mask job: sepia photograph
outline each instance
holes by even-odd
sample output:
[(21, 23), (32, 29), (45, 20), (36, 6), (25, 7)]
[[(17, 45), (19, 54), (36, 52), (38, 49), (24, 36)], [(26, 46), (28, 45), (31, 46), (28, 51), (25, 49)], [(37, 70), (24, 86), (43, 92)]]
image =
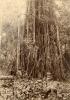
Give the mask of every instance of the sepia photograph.
[(70, 100), (70, 0), (0, 0), (0, 100)]

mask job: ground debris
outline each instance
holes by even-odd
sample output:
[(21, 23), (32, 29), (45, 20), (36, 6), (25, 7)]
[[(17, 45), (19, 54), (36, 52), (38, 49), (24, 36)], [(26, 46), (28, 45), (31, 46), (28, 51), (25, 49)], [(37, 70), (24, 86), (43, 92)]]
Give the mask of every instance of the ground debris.
[[(61, 82), (55, 81), (49, 81), (42, 79), (31, 79), (33, 80), (25, 79), (15, 79), (14, 81), (14, 85), (13, 85), (10, 87), (0, 87), (0, 96), (2, 99), (3, 100), (6, 98), (8, 99), (6, 100), (15, 100), (13, 99), (18, 100), (70, 100), (70, 84), (68, 83)], [(14, 92), (14, 94), (12, 93)], [(14, 88), (14, 91), (13, 90)]]
[[(70, 99), (68, 99), (70, 96), (70, 89), (69, 88), (65, 88), (69, 86), (67, 84), (63, 84), (62, 82), (53, 81), (47, 82), (46, 80), (40, 79), (35, 79), (37, 80), (33, 79), (35, 80), (24, 80), (21, 82), (20, 83), (18, 79), (17, 83), (19, 83), (19, 85), (15, 85), (16, 86), (15, 91), (19, 91), (20, 92), (16, 92), (17, 97), (23, 98), (19, 100), (23, 100), (24, 97), (24, 100), (70, 100)], [(16, 82), (14, 83), (16, 84)]]

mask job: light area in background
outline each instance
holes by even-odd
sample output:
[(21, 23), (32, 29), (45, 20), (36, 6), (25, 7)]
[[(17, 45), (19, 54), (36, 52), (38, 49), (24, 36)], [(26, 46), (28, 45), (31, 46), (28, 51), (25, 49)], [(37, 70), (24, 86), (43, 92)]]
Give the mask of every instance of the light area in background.
[[(1, 33), (1, 27), (3, 23), (7, 22), (12, 23), (16, 23), (18, 19), (18, 15), (19, 17), (23, 16), (23, 24), (24, 22), (25, 17), (24, 14), (26, 13), (27, 5), (27, 1), (29, 0), (0, 0), (0, 35)], [(0, 37), (1, 39), (1, 35)]]
[(22, 21), (23, 19), (23, 25), (25, 21), (25, 16), (27, 8), (27, 4), (29, 3), (26, 3), (30, 0), (0, 0), (0, 49), (1, 47), (1, 38), (4, 37), (3, 40), (6, 36), (6, 33), (3, 33), (2, 30), (2, 25), (6, 23), (10, 23), (15, 25), (16, 23), (18, 26), (20, 18)]
[(55, 2), (58, 7), (62, 7), (63, 6), (62, 1), (63, 0), (55, 0)]
[[(23, 23), (24, 23), (27, 6), (27, 2), (30, 0), (0, 0), (0, 35), (1, 33), (1, 28), (2, 24), (6, 22), (12, 23), (16, 24), (14, 23), (18, 23), (18, 19), (22, 19), (21, 20), (23, 19)], [(65, 9), (70, 12), (70, 0), (54, 0), (55, 4), (59, 7), (57, 8), (61, 8), (62, 10), (66, 10)], [(56, 10), (55, 13), (57, 17), (60, 17), (60, 15), (59, 11)]]
[(70, 0), (54, 0), (55, 4), (60, 8), (64, 10), (66, 9), (66, 10), (70, 12)]

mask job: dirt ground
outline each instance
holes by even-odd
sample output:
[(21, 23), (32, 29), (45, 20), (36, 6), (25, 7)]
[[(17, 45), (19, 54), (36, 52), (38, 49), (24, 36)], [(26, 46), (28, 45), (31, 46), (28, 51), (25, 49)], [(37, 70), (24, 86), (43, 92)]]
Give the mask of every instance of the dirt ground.
[(70, 100), (70, 82), (65, 82), (51, 81), (47, 82), (46, 79), (34, 79), (30, 80), (26, 79), (16, 79), (13, 81), (8, 81), (10, 80), (4, 81), (5, 80), (0, 80), (0, 100)]

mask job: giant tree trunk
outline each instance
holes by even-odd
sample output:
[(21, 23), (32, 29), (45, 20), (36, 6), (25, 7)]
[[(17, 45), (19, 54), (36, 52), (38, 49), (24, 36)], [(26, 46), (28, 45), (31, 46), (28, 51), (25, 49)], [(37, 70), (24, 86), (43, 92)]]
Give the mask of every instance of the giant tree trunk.
[[(33, 72), (33, 77), (34, 75), (33, 71), (34, 73), (36, 69), (37, 68), (38, 74), (42, 74), (40, 75), (44, 77), (45, 76), (45, 74), (46, 76), (48, 71), (52, 73), (53, 77), (56, 79), (63, 79), (64, 77), (64, 70), (62, 62), (62, 56), (60, 46), (59, 34), (59, 30), (55, 22), (56, 19), (54, 14), (53, 7), (51, 3), (51, 0), (49, 1), (41, 0), (37, 1), (39, 0), (35, 0), (35, 2), (31, 0), (32, 2), (31, 1), (31, 6), (28, 7), (31, 7), (29, 12), (28, 13), (29, 17), (27, 19), (28, 22), (27, 27), (27, 36), (29, 39), (29, 34), (33, 34), (31, 36), (33, 37), (33, 41), (32, 42), (34, 43), (35, 41), (35, 44), (30, 44), (32, 45), (32, 48), (34, 48), (34, 45), (38, 46), (37, 56), (38, 57), (33, 59), (36, 59), (36, 62), (32, 61), (34, 62), (30, 62), (30, 61), (28, 58), (29, 62), (28, 67), (31, 66), (34, 68), (31, 69), (28, 68), (27, 72), (29, 72), (29, 70), (31, 70), (31, 76)], [(46, 5), (48, 10), (46, 10), (45, 6), (46, 8)], [(33, 66), (31, 64), (29, 63), (33, 63)], [(35, 50), (34, 54), (36, 52)], [(35, 68), (33, 67), (37, 67), (36, 68)], [(47, 3), (48, 2), (50, 3)]]

